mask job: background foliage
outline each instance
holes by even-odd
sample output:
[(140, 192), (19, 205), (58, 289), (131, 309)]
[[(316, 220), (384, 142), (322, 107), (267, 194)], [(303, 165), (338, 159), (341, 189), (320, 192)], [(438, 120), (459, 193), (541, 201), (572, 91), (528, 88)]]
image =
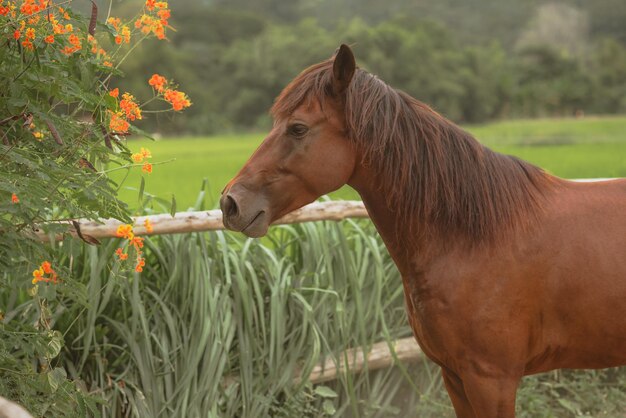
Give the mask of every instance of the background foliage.
[[(577, 0), (446, 0), (434, 2), (405, 0), (320, 0), (316, 1), (248, 0), (211, 1), (179, 0), (172, 5), (174, 13), (171, 21), (177, 30), (168, 35), (170, 47), (157, 50), (147, 47), (137, 50), (135, 59), (122, 68), (127, 74), (124, 85), (137, 92), (147, 88), (142, 83), (153, 69), (173, 76), (193, 93), (195, 107), (181, 117), (152, 119), (143, 126), (149, 131), (173, 134), (190, 133), (198, 134), (266, 128), (269, 124), (267, 110), (280, 90), (305, 67), (329, 57), (341, 42), (352, 44), (359, 64), (392, 85), (429, 104), (449, 118), (464, 123), (509, 118), (617, 113), (626, 112), (626, 3), (620, 0), (581, 1)], [(124, 1), (119, 7), (132, 10), (133, 1)]]

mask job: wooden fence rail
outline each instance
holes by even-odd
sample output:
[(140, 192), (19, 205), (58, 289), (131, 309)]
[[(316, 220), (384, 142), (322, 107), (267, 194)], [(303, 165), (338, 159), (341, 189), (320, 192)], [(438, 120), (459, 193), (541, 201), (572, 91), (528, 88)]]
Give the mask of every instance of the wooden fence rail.
[[(172, 216), (168, 214), (162, 214), (134, 217), (134, 231), (136, 235), (154, 235), (180, 233), (198, 232), (224, 229), (222, 221), (222, 214), (220, 210), (208, 210), (210, 211), (179, 212)], [(328, 201), (326, 202), (316, 202), (305, 206), (277, 220), (274, 224), (287, 224), (312, 221), (327, 220), (339, 221), (348, 218), (368, 218), (368, 213), (361, 201)], [(121, 222), (114, 219), (103, 219), (98, 222), (90, 220), (80, 219), (75, 221), (66, 221), (62, 222), (70, 227), (69, 231), (73, 236), (78, 236), (74, 225), (78, 223), (81, 235), (96, 238), (108, 238), (116, 236), (116, 231)], [(34, 232), (41, 240), (47, 241), (51, 238), (40, 229)], [(153, 227), (149, 233), (144, 225), (145, 219), (149, 219)], [(579, 182), (592, 182), (612, 179), (578, 179)], [(62, 234), (53, 238), (57, 240), (62, 240)]]
[[(154, 235), (180, 233), (198, 232), (224, 229), (221, 210), (208, 210), (210, 211), (178, 212), (173, 216), (169, 214), (162, 214), (133, 217), (134, 225), (133, 230), (136, 235)], [(316, 202), (305, 206), (277, 220), (274, 224), (286, 224), (324, 220), (332, 220), (337, 221), (349, 218), (367, 218), (368, 214), (361, 201), (329, 201), (327, 202)], [(116, 236), (116, 230), (123, 223), (115, 219), (104, 219), (99, 222), (91, 220), (82, 219), (74, 221), (66, 221), (60, 222), (69, 226), (69, 232), (77, 236), (75, 222), (79, 225), (81, 235), (96, 238), (108, 238)], [(46, 241), (50, 239), (41, 229), (35, 232), (41, 240)], [(148, 232), (144, 224), (147, 218), (152, 225), (152, 231)], [(63, 235), (58, 235), (54, 239), (61, 240)]]
[[(392, 366), (397, 362), (413, 362), (423, 358), (423, 353), (416, 341), (413, 337), (396, 340), (390, 343), (384, 341), (373, 344), (369, 350), (365, 350), (361, 347), (349, 349), (340, 354), (336, 360), (332, 358), (328, 358), (323, 362), (318, 363), (313, 369), (308, 377), (309, 381), (315, 384), (324, 382), (336, 379), (339, 375), (347, 373), (359, 373), (363, 371), (371, 371)], [(300, 382), (304, 376), (299, 375), (295, 380), (296, 383)]]

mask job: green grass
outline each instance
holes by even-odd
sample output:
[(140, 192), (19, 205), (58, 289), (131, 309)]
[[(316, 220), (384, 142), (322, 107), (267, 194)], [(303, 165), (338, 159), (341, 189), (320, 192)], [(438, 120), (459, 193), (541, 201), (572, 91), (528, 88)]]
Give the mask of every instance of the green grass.
[[(614, 177), (626, 177), (626, 116), (616, 117), (595, 117), (580, 119), (547, 119), (508, 121), (465, 127), (483, 143), (497, 151), (518, 156), (536, 164), (559, 176), (567, 178)], [(154, 142), (146, 140), (129, 140), (130, 149), (138, 150), (142, 146), (150, 148), (157, 163), (152, 174), (146, 177), (146, 192), (168, 200), (175, 193), (178, 211), (193, 206), (203, 179), (207, 177), (209, 185), (208, 206), (214, 207), (223, 187), (237, 172), (253, 152), (263, 138), (263, 134), (247, 134), (201, 138), (187, 138), (165, 139)], [(135, 206), (141, 173), (137, 167), (130, 172), (121, 192), (122, 199)], [(334, 198), (358, 199), (358, 195), (347, 186), (330, 195)], [(120, 180), (124, 177), (124, 173), (118, 171), (113, 178)]]

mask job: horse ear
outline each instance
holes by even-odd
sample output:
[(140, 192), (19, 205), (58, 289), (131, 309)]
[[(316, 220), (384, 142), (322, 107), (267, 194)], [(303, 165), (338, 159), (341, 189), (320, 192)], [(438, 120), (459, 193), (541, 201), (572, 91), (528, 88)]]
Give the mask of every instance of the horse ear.
[(333, 65), (333, 90), (335, 94), (341, 94), (346, 90), (350, 83), (355, 72), (356, 64), (354, 56), (350, 48), (343, 43), (338, 49), (335, 54)]

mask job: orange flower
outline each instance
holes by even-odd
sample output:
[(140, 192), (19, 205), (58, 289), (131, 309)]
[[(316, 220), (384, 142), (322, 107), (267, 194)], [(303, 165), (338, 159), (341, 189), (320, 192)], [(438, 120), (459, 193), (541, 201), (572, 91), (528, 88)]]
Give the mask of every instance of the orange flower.
[(44, 272), (42, 268), (40, 268), (33, 271), (33, 275), (32, 284), (36, 284), (37, 282), (42, 281), (44, 280), (43, 275), (44, 277)]
[(15, 30), (13, 34), (13, 38), (16, 40), (17, 40), (21, 37), (21, 33), (20, 30)]
[(17, 204), (15, 203), (19, 203), (19, 199), (17, 195), (14, 193), (13, 192), (11, 199), (12, 203)]
[(81, 47), (81, 42), (78, 36), (74, 34), (71, 34), (68, 39), (70, 43), (71, 44), (75, 47), (74, 48), (80, 49)]
[[(33, 271), (33, 276), (32, 283), (35, 284), (39, 282), (44, 282), (48, 283), (51, 282), (57, 285), (58, 281), (58, 277), (57, 273), (53, 270), (49, 261), (45, 261), (41, 263), (39, 268)], [(45, 275), (49, 275), (49, 277), (45, 277)]]
[(116, 98), (119, 96), (119, 88), (112, 89), (109, 93), (110, 96)]
[(136, 248), (136, 250), (140, 252), (139, 250), (144, 246), (143, 240), (145, 240), (141, 237), (139, 237), (135, 236), (131, 241), (130, 243)]
[(0, 6), (0, 16), (4, 16), (8, 14), (10, 12), (10, 8), (6, 6)]
[(118, 32), (121, 25), (121, 19), (119, 18), (113, 17), (109, 17), (106, 22), (112, 26)]
[(134, 233), (132, 231), (132, 225), (128, 224), (124, 225), (120, 225), (117, 230), (116, 232), (116, 236), (125, 238), (131, 241), (134, 237)]
[(20, 12), (23, 14), (27, 15), (31, 15), (38, 12), (42, 9), (45, 8), (45, 2), (42, 8), (39, 5), (35, 4), (34, 0), (25, 0), (20, 8)]
[(122, 96), (122, 99), (119, 104), (121, 109), (125, 112), (127, 119), (133, 121), (136, 119), (142, 119), (141, 110), (135, 101), (135, 97), (128, 93), (124, 93)]
[(165, 100), (171, 103), (174, 110), (179, 111), (191, 105), (191, 103), (185, 94), (185, 93), (179, 91), (167, 89), (164, 93)]
[(121, 117), (123, 115), (119, 112), (115, 113), (115, 112), (110, 111), (111, 119), (109, 125), (111, 131), (119, 133), (127, 133), (130, 126), (128, 122)]
[(152, 233), (153, 231), (153, 226), (148, 218), (146, 218), (144, 222), (144, 227), (145, 225), (146, 230), (148, 233)]
[(152, 157), (151, 153), (148, 149), (141, 147), (140, 150), (141, 155), (145, 158), (147, 159)]
[(36, 34), (35, 29), (31, 28), (27, 28), (25, 34), (26, 39), (30, 39), (31, 40), (35, 39)]
[(144, 14), (139, 18), (135, 21), (135, 27), (140, 30), (145, 36), (151, 32), (159, 39), (165, 39), (165, 26), (168, 22), (163, 22), (152, 17), (148, 15)]
[(24, 39), (26, 40), (22, 41), (22, 46), (26, 49), (32, 51), (34, 50), (34, 46), (32, 42), (28, 39)]
[(164, 87), (167, 83), (167, 82), (166, 78), (157, 74), (153, 74), (151, 78), (149, 80), (149, 85), (153, 87), (156, 91), (161, 92), (164, 88)]
[(143, 161), (144, 157), (141, 153), (135, 153), (131, 155), (131, 159), (136, 163), (139, 163)]
[(54, 42), (55, 39), (53, 35), (50, 35), (46, 37), (45, 36), (44, 41), (49, 44), (55, 43)]
[(42, 139), (44, 135), (43, 134), (43, 133), (38, 131), (33, 133), (33, 136), (38, 139)]
[(138, 257), (137, 259), (137, 263), (135, 269), (136, 272), (142, 272), (145, 265), (145, 259)]
[(115, 252), (115, 253), (118, 257), (121, 260), (125, 260), (128, 258), (128, 254), (124, 253), (122, 248), (118, 248)]
[(155, 25), (154, 33), (157, 38), (157, 39), (161, 40), (165, 39), (165, 30), (163, 25), (157, 25), (156, 27)]
[(59, 13), (63, 16), (64, 19), (69, 20), (70, 18), (69, 14), (67, 13), (63, 7), (59, 7), (58, 9)]
[(126, 44), (130, 43), (130, 39), (131, 33), (129, 28), (127, 27), (129, 26), (124, 25), (122, 28), (120, 33), (121, 37)]
[(148, 173), (148, 174), (152, 173), (152, 164), (151, 164), (147, 162), (143, 164), (142, 168), (142, 172)]
[(162, 9), (157, 12), (157, 16), (159, 17), (161, 22), (163, 25), (167, 25), (167, 21), (171, 16), (170, 10), (168, 9)]

